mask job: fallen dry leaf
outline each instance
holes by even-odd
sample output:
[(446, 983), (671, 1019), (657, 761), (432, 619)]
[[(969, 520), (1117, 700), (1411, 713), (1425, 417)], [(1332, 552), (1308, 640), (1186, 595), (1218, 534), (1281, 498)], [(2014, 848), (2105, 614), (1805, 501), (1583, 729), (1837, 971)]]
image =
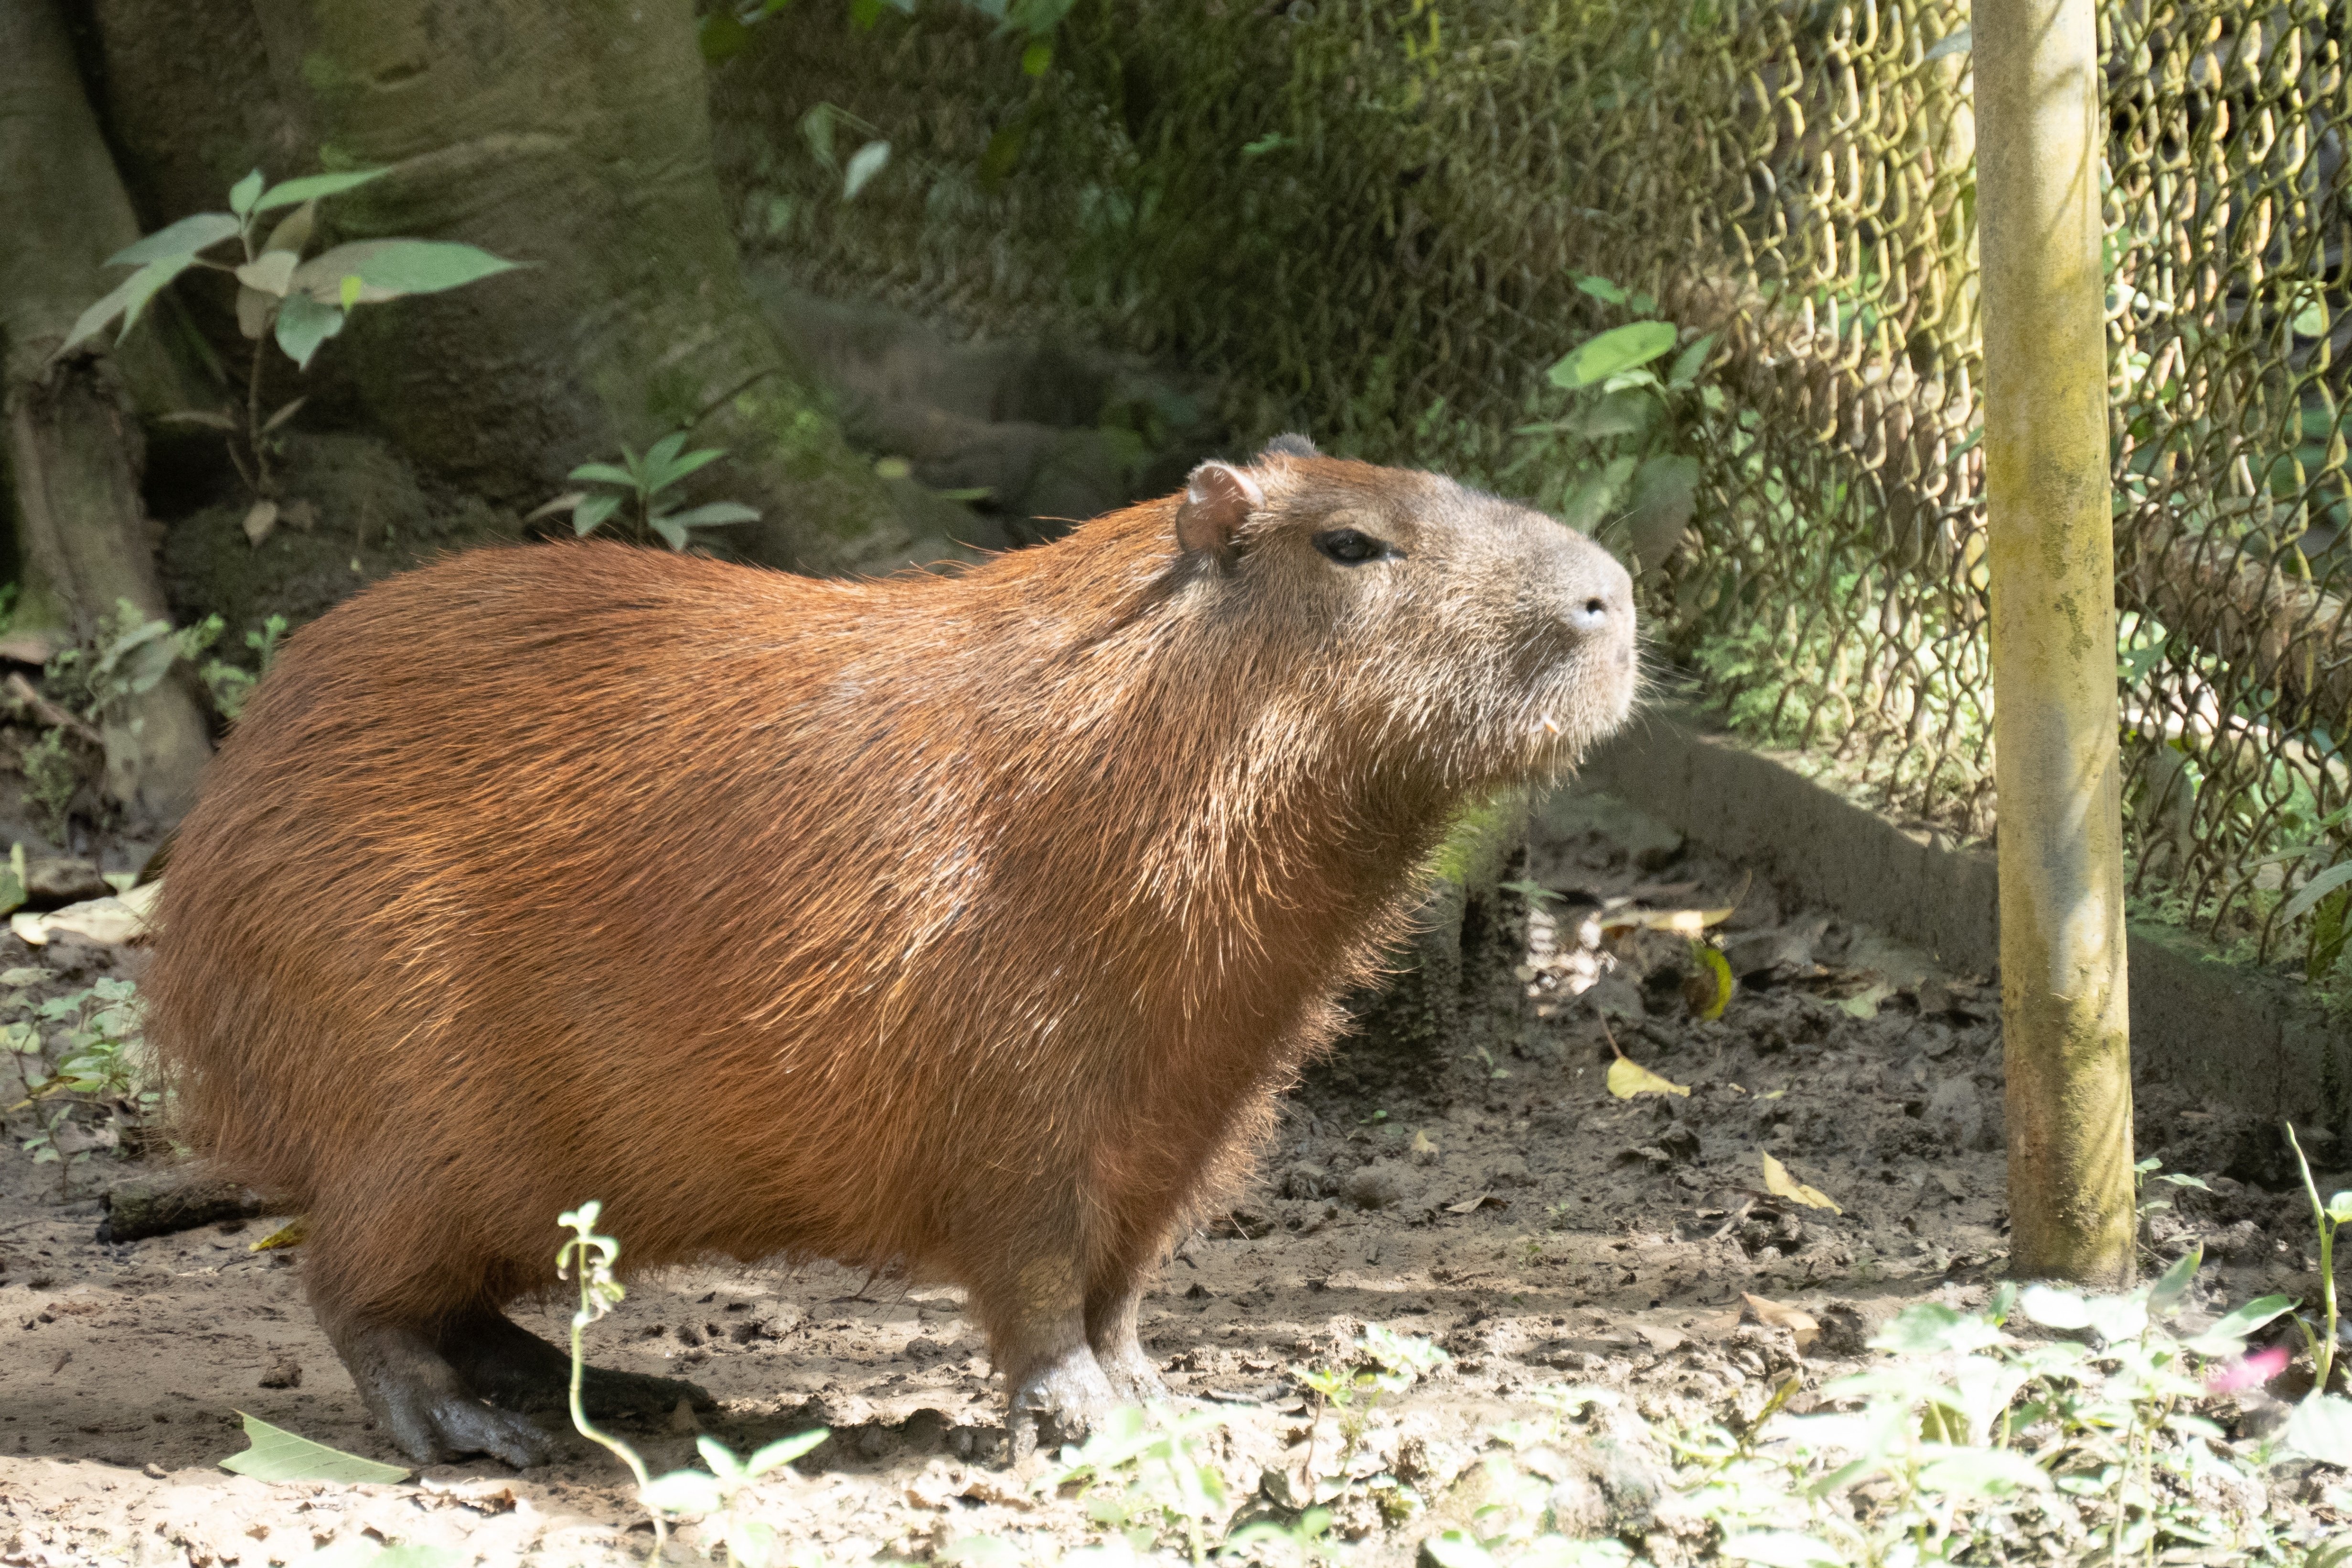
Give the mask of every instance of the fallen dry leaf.
[(148, 919), (162, 885), (159, 880), (121, 894), (81, 902), (45, 914), (20, 912), (10, 917), (10, 929), (29, 946), (43, 946), (58, 934), (75, 935), (100, 944), (118, 945), (133, 941), (148, 934)]
[(1720, 1019), (1738, 986), (1725, 953), (1708, 943), (1694, 940), (1691, 946), (1696, 972), (1684, 982), (1683, 994), (1686, 1007), (1694, 1017), (1706, 1020)]
[(307, 1216), (297, 1216), (259, 1239), (250, 1244), (248, 1250), (254, 1252), (294, 1247), (301, 1243), (307, 1237), (308, 1222)]
[(1606, 1086), (1612, 1094), (1622, 1099), (1630, 1099), (1643, 1093), (1669, 1094), (1685, 1096), (1691, 1092), (1687, 1086), (1676, 1084), (1628, 1058), (1621, 1056), (1612, 1062), (1606, 1078)]
[(1835, 1005), (1849, 1015), (1857, 1019), (1866, 1020), (1876, 1017), (1881, 1003), (1895, 994), (1895, 988), (1881, 983), (1873, 985), (1856, 995), (1838, 1000)]
[(1509, 1207), (1507, 1201), (1486, 1193), (1455, 1204), (1444, 1206), (1444, 1212), (1458, 1215), (1471, 1213), (1489, 1205), (1501, 1208)]
[(1840, 1206), (1818, 1190), (1795, 1179), (1782, 1164), (1768, 1152), (1761, 1155), (1766, 1187), (1770, 1193), (1803, 1206), (1842, 1214)]
[(1820, 1326), (1816, 1320), (1801, 1309), (1751, 1294), (1743, 1293), (1743, 1318), (1767, 1326), (1790, 1329), (1798, 1353), (1804, 1354), (1820, 1338)]
[(257, 547), (269, 536), (278, 520), (279, 507), (275, 500), (262, 499), (255, 502), (245, 516), (242, 528), (251, 545)]
[(1670, 933), (1695, 938), (1709, 926), (1727, 919), (1734, 911), (1730, 905), (1717, 909), (1614, 909), (1598, 917), (1597, 924), (1603, 939), (1612, 939), (1627, 932), (1644, 929)]

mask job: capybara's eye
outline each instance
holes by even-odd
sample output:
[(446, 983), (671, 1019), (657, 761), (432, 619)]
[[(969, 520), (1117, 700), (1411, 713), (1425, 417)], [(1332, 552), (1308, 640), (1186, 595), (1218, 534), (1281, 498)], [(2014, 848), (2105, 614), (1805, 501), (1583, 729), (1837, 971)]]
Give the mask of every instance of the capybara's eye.
[(1381, 559), (1396, 553), (1385, 543), (1355, 528), (1341, 528), (1323, 531), (1315, 536), (1313, 542), (1319, 552), (1338, 564), (1353, 566)]

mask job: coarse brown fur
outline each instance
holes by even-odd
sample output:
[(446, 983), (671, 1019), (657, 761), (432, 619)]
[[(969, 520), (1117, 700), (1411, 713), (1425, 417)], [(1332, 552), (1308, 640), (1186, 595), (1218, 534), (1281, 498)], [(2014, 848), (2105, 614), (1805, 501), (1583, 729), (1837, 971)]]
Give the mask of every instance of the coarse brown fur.
[[(310, 1295), (373, 1402), (366, 1335), (396, 1328), (425, 1349), (552, 1280), (557, 1214), (594, 1197), (634, 1269), (702, 1258), (821, 1257), (962, 1283), (1016, 1394), (1079, 1421), (1103, 1399), (1150, 1383), (1133, 1349), (1134, 1295), (1183, 1216), (1239, 1176), (1300, 1061), (1334, 1035), (1337, 997), (1371, 974), (1417, 872), (1465, 799), (1558, 769), (1624, 716), (1633, 685), (1630, 601), (1613, 561), (1554, 524), (1433, 477), (1274, 449), (1235, 480), (1258, 505), (1223, 514), (1200, 549), (1201, 486), (957, 574), (831, 582), (602, 542), (482, 549), (383, 582), (292, 637), (220, 753), (163, 879), (150, 1012), (187, 1136), (226, 1171), (303, 1207)], [(1336, 566), (1312, 538), (1347, 522), (1401, 543), (1401, 560)], [(1610, 606), (1610, 636), (1579, 637), (1556, 623), (1560, 594)], [(500, 1446), (446, 1427), (425, 1438), (394, 1422), (410, 1450)]]

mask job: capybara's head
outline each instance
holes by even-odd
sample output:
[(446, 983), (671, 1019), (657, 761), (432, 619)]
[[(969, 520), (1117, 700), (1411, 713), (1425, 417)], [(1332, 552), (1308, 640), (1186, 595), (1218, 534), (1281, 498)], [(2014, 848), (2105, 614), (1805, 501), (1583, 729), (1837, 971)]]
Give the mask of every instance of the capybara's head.
[(1597, 543), (1540, 514), (1438, 476), (1322, 456), (1301, 436), (1281, 436), (1246, 466), (1208, 462), (1194, 469), (1176, 514), (1177, 540), (1194, 564), (1188, 610), (1213, 618), (1234, 613), (1278, 623), (1278, 640), (1299, 668), (1234, 672), (1235, 679), (1274, 679), (1339, 706), (1342, 724), (1373, 753), (1424, 758), (1454, 788), (1544, 777), (1561, 769), (1628, 717), (1638, 685), (1633, 590), (1628, 571)]

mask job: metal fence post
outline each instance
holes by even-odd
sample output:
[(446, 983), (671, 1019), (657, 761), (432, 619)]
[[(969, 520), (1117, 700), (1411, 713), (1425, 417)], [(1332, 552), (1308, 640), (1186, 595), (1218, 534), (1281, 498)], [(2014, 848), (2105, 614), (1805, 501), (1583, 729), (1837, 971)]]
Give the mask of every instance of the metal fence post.
[(2135, 1219), (2119, 783), (2116, 648), (2099, 174), (2105, 141), (2093, 0), (1978, 0), (1972, 27), (1978, 140), (1978, 200), (1986, 371), (1985, 425), (2011, 1274), (2121, 1287), (2134, 1271)]

